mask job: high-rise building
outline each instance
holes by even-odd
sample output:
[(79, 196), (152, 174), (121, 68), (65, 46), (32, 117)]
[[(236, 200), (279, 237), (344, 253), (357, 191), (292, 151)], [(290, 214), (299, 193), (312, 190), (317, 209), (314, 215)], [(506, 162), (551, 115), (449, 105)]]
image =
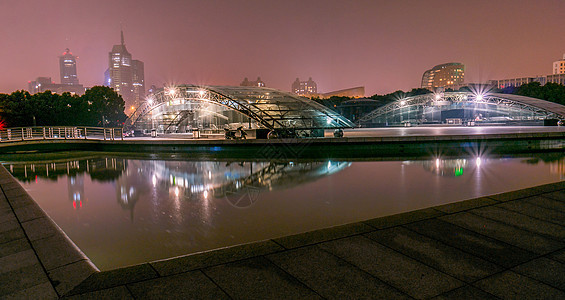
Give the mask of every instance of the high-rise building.
[(297, 79), (292, 83), (291, 90), (294, 93), (303, 96), (307, 96), (317, 94), (317, 84), (313, 81), (311, 77), (310, 77), (308, 81), (300, 81), (299, 78), (295, 78)]
[(113, 46), (112, 50), (109, 54), (109, 67), (105, 74), (105, 84), (113, 88), (116, 92), (120, 94), (126, 103), (126, 107), (134, 106), (137, 107), (145, 96), (144, 67), (143, 62), (136, 60), (132, 60), (132, 56), (127, 50), (124, 41), (123, 31), (121, 31), (121, 44)]
[(429, 70), (425, 71), (422, 77), (421, 86), (422, 88), (426, 88), (432, 90), (436, 88), (450, 88), (454, 89), (462, 87), (464, 84), (464, 72), (465, 66), (460, 63), (447, 63), (445, 64), (438, 65)]
[(562, 59), (558, 61), (553, 62), (553, 74), (565, 74), (565, 54), (564, 54)]
[(77, 76), (76, 57), (70, 52), (69, 48), (66, 48), (62, 56), (59, 57), (60, 71), (60, 76), (61, 84), (72, 85), (78, 85), (79, 81)]

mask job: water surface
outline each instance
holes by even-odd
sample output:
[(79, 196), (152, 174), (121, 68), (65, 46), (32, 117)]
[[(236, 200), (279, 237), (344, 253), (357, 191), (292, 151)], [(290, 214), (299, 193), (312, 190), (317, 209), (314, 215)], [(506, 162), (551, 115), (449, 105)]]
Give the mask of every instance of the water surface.
[(427, 160), (396, 161), (191, 161), (176, 159), (147, 160), (118, 157), (93, 157), (82, 159), (52, 161), (5, 163), (5, 165), (46, 212), (101, 270), (105, 270), (222, 247), (272, 238), (424, 208), (563, 180), (565, 172), (565, 159), (560, 155), (548, 157), (499, 157), (431, 158)]

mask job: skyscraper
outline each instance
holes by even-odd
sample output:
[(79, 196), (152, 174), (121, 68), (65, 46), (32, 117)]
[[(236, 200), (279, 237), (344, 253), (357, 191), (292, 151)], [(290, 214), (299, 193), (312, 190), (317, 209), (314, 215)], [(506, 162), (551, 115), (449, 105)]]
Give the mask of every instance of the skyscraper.
[(143, 62), (136, 60), (132, 60), (132, 56), (127, 50), (124, 41), (123, 31), (121, 31), (121, 44), (113, 46), (112, 50), (109, 54), (109, 68), (105, 74), (105, 83), (121, 95), (126, 103), (126, 113), (130, 113), (130, 107), (137, 107), (145, 96), (144, 79), (144, 67)]
[(72, 85), (78, 85), (79, 81), (77, 75), (76, 61), (76, 57), (70, 52), (69, 48), (66, 48), (62, 56), (59, 57), (60, 69), (60, 76), (61, 84)]

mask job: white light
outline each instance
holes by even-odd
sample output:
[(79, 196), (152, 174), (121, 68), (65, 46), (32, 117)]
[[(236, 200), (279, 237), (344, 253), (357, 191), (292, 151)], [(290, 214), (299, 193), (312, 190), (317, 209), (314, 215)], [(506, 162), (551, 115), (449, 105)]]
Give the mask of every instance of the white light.
[(482, 101), (484, 98), (484, 96), (480, 94), (479, 93), (476, 97), (477, 102), (478, 101)]
[(476, 162), (476, 166), (479, 167), (481, 166), (482, 161), (480, 157), (477, 157)]
[(435, 96), (436, 101), (437, 99), (438, 101), (441, 97), (441, 95), (437, 94)]
[(332, 119), (328, 117), (327, 120), (327, 124), (331, 124), (332, 120)]
[(178, 197), (180, 192), (178, 187), (175, 187), (174, 193), (176, 197)]
[(206, 189), (203, 193), (204, 198), (207, 199), (208, 197), (208, 192)]
[(205, 91), (201, 90), (200, 89), (199, 94), (201, 97), (205, 94)]
[(436, 159), (435, 164), (436, 164), (436, 168), (439, 168), (440, 164), (440, 159), (438, 159), (440, 158)]
[(406, 105), (406, 100), (405, 102), (404, 100), (400, 102), (401, 107), (402, 106)]

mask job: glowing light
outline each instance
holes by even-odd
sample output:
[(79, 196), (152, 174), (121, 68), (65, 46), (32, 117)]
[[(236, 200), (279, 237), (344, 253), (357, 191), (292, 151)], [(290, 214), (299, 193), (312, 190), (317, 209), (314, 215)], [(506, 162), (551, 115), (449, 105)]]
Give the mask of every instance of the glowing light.
[(174, 192), (175, 196), (178, 197), (180, 192), (180, 191), (178, 187), (175, 187)]
[(199, 93), (200, 97), (204, 96), (205, 92), (204, 90), (200, 90)]
[(476, 100), (478, 101), (482, 101), (484, 98), (485, 97), (481, 94), (479, 94), (476, 96)]
[(441, 99), (441, 95), (440, 94), (436, 94), (435, 96), (435, 100), (437, 100)]
[(176, 90), (174, 87), (169, 87), (171, 88), (166, 88), (166, 92), (164, 92), (172, 97), (174, 97), (175, 96), (177, 91)]
[(131, 108), (131, 110), (135, 110), (135, 106), (131, 106), (130, 110)]
[(207, 199), (208, 197), (208, 192), (206, 189), (203, 193), (204, 198)]
[(153, 97), (148, 97), (146, 100), (149, 105), (152, 105), (154, 100)]
[(153, 186), (156, 186), (157, 180), (156, 176), (154, 174), (152, 177), (152, 182)]
[(401, 107), (402, 106), (406, 105), (406, 101), (402, 100), (400, 103)]
[(327, 119), (327, 124), (331, 124), (332, 120), (329, 116)]
[(440, 166), (440, 160), (438, 157), (435, 162), (436, 166), (436, 168), (439, 168)]
[(476, 166), (479, 167), (481, 166), (482, 162), (481, 158), (479, 157), (477, 157), (476, 160)]

